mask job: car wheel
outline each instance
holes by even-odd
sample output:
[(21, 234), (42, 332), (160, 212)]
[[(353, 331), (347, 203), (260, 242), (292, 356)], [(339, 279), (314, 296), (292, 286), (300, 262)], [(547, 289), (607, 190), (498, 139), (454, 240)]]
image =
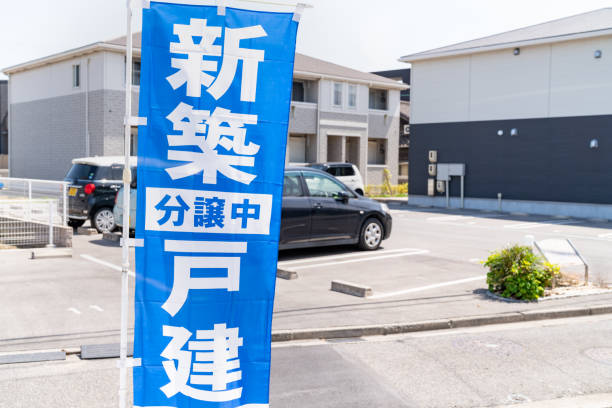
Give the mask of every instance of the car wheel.
[(363, 196), (364, 194), (363, 190), (359, 189), (356, 189), (355, 191), (358, 195)]
[(68, 222), (68, 226), (72, 227), (73, 228), (78, 228), (82, 226), (85, 222), (85, 220), (73, 219), (69, 219)]
[(116, 226), (114, 217), (112, 209), (105, 207), (97, 210), (91, 220), (92, 224), (96, 229), (99, 233), (112, 232)]
[(362, 228), (359, 241), (359, 248), (363, 250), (376, 250), (380, 245), (382, 241), (383, 235), (383, 228), (381, 222), (374, 218), (367, 219)]

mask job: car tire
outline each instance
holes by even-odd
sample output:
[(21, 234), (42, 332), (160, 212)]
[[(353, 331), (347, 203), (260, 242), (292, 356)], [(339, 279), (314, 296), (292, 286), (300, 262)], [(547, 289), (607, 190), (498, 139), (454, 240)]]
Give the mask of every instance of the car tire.
[(75, 219), (69, 219), (67, 225), (73, 228), (78, 228), (82, 226), (85, 222), (85, 220)]
[(359, 189), (356, 189), (355, 191), (358, 195), (363, 196), (364, 194), (363, 190)]
[(358, 245), (360, 249), (365, 250), (374, 250), (378, 249), (383, 239), (383, 228), (382, 224), (378, 219), (374, 218), (368, 218), (363, 225), (361, 231)]
[(116, 225), (113, 213), (112, 208), (108, 207), (102, 207), (97, 210), (94, 214), (91, 219), (91, 223), (94, 228), (100, 233), (111, 232), (116, 228)]

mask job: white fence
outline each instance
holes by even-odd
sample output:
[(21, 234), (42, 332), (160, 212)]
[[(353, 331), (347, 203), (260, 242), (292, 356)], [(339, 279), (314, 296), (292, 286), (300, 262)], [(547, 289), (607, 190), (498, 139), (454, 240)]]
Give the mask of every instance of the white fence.
[[(0, 183), (2, 186), (0, 189), (0, 201), (10, 201), (26, 199), (32, 201), (35, 208), (41, 207), (38, 202), (41, 200), (48, 202), (50, 200), (56, 202), (55, 209), (57, 216), (61, 217), (61, 225), (67, 225), (68, 217), (68, 182), (31, 179), (25, 179), (5, 177), (0, 177)], [(28, 208), (26, 204), (21, 204), (26, 206), (23, 208)]]
[(58, 229), (53, 227), (64, 225), (64, 220), (61, 214), (58, 214), (57, 208), (58, 204), (57, 200), (15, 199), (9, 200), (0, 200), (0, 243), (1, 245), (18, 247), (48, 245), (52, 246), (55, 240), (54, 234)]

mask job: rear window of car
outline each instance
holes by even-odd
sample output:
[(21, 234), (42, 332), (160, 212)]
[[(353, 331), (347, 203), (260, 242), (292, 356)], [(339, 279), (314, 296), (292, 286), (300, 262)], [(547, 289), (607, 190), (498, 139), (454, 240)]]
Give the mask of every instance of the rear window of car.
[(70, 179), (91, 180), (122, 180), (122, 171), (123, 167), (119, 165), (107, 166), (98, 166), (83, 164), (74, 164), (66, 177)]
[(97, 166), (88, 165), (84, 164), (74, 164), (68, 173), (66, 177), (72, 179), (93, 180), (98, 170)]
[(350, 166), (334, 166), (336, 167), (331, 167), (325, 170), (328, 172), (328, 173), (336, 177), (348, 176), (352, 176), (355, 175), (354, 169)]

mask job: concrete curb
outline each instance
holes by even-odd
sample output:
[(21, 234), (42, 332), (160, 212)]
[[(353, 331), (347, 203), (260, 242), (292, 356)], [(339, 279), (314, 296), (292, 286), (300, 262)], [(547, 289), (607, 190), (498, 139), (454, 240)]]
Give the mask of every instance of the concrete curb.
[(41, 259), (62, 258), (72, 258), (73, 254), (72, 248), (41, 248), (39, 249), (35, 249), (31, 250), (30, 259)]
[[(470, 317), (432, 320), (417, 322), (370, 325), (287, 330), (277, 330), (272, 332), (272, 342), (283, 342), (301, 340), (352, 338), (432, 331), (441, 330), (533, 321), (612, 314), (612, 304), (588, 307), (528, 311), (494, 315), (485, 315)], [(75, 355), (79, 354), (81, 359), (119, 358), (119, 343), (110, 344), (83, 345), (79, 348), (72, 348), (0, 353), (0, 365), (5, 364), (65, 360), (67, 355)], [(128, 357), (133, 355), (133, 343), (128, 343)]]
[(284, 269), (277, 268), (277, 275), (276, 273), (277, 278), (285, 279), (286, 280), (293, 280), (298, 279), (298, 275), (297, 272)]
[(0, 365), (4, 364), (27, 363), (34, 362), (53, 361), (66, 360), (66, 352), (59, 349), (54, 349), (52, 350), (42, 350), (30, 351), (16, 352), (0, 353)]
[(112, 233), (103, 233), (103, 240), (105, 240), (113, 242), (120, 242), (122, 234), (120, 233), (114, 233), (110, 232)]
[(593, 307), (539, 310), (493, 315), (487, 315), (450, 319), (433, 320), (419, 322), (375, 325), (338, 327), (272, 331), (272, 341), (277, 342), (299, 340), (342, 338), (397, 334), (448, 329), (474, 327), (489, 325), (524, 322), (533, 321), (606, 314), (612, 314), (612, 305), (602, 305)]
[(372, 291), (371, 287), (339, 280), (333, 280), (331, 283), (331, 290), (337, 292), (358, 297), (368, 297), (372, 295)]
[(85, 227), (78, 227), (77, 230), (77, 235), (87, 235), (85, 236), (95, 235), (99, 234), (97, 230), (95, 228)]

